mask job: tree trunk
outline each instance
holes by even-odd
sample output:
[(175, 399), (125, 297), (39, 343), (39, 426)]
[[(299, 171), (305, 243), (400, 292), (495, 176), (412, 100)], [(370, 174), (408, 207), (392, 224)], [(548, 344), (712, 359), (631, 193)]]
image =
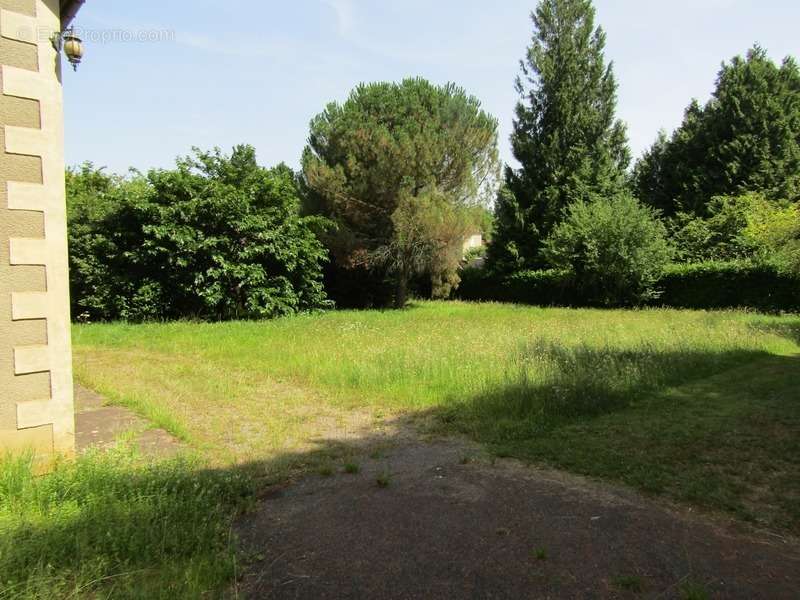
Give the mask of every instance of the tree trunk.
[(394, 308), (399, 309), (404, 308), (407, 298), (407, 292), (408, 274), (402, 269), (397, 275), (396, 288), (394, 302)]

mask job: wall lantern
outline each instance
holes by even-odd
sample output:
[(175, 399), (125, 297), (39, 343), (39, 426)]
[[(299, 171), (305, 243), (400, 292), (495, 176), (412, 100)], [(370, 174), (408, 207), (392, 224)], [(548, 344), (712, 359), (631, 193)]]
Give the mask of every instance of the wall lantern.
[(70, 64), (73, 66), (73, 70), (77, 70), (77, 67), (80, 63), (83, 56), (83, 50), (82, 41), (74, 32), (72, 27), (64, 32), (58, 32), (52, 35), (51, 42), (58, 53), (63, 49), (65, 55)]

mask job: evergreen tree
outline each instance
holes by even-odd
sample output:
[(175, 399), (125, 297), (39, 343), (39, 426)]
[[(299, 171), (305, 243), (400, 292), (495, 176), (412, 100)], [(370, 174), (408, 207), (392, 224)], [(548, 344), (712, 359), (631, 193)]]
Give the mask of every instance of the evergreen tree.
[(630, 160), (624, 124), (615, 119), (616, 84), (611, 64), (606, 64), (604, 56), (605, 34), (594, 22), (595, 12), (590, 0), (542, 0), (531, 17), (534, 25), (533, 40), (521, 65), (521, 73), (515, 82), (519, 96), (511, 139), (513, 154), (522, 166), (518, 169), (506, 168), (505, 176), (507, 188), (501, 191), (496, 203), (497, 232), (489, 253), (490, 266), (498, 270), (539, 266), (541, 245), (568, 205), (576, 201), (617, 194), (625, 187), (625, 171)]
[(744, 57), (736, 57), (729, 63), (723, 63), (712, 98), (704, 107), (694, 100), (686, 110), (683, 122), (670, 139), (659, 138), (651, 150), (644, 155), (634, 170), (634, 187), (641, 200), (661, 209), (667, 214), (685, 212), (707, 217), (709, 202), (716, 196), (733, 196), (750, 191), (763, 193), (768, 199), (800, 199), (800, 71), (796, 62), (789, 57), (779, 66), (770, 60), (763, 48), (755, 47)]
[(304, 181), (307, 191), (306, 210), (331, 218), (337, 227), (324, 236), (337, 267), (348, 270), (367, 269), (372, 280), (381, 280), (388, 275), (395, 283), (394, 305), (404, 306), (408, 285), (413, 275), (430, 275), (434, 289), (445, 294), (457, 280), (458, 260), (453, 261), (454, 248), (460, 253), (466, 230), (477, 226), (481, 206), (488, 203), (492, 188), (498, 177), (496, 119), (481, 109), (480, 102), (453, 83), (438, 87), (419, 77), (396, 83), (359, 84), (343, 104), (332, 103), (311, 121), (309, 139), (302, 158)]

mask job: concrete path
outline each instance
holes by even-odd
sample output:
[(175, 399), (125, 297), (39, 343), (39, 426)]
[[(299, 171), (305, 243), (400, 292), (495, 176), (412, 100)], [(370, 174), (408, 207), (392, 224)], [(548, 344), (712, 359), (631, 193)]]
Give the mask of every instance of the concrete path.
[[(694, 514), (690, 510), (643, 497), (626, 489), (558, 472), (534, 468), (509, 460), (487, 461), (476, 446), (457, 440), (423, 441), (406, 431), (383, 455), (365, 451), (352, 460), (360, 472), (308, 476), (297, 482), (265, 490), (255, 511), (241, 518), (236, 527), (242, 558), (242, 574), (236, 586), (238, 597), (253, 598), (366, 599), (641, 598), (682, 599), (727, 598), (778, 600), (800, 598), (800, 541), (749, 530), (741, 524)], [(79, 386), (75, 388), (78, 449), (109, 446), (122, 436), (135, 440), (145, 454), (162, 456), (176, 453), (182, 445), (165, 431), (156, 429), (124, 407), (107, 406), (100, 395)]]
[(171, 456), (178, 452), (182, 445), (179, 441), (163, 429), (152, 428), (149, 422), (139, 417), (131, 411), (123, 407), (107, 405), (103, 397), (95, 392), (76, 384), (74, 389), (76, 414), (76, 446), (79, 453), (93, 447), (106, 448), (115, 444), (121, 437), (130, 436), (141, 452), (147, 456)]
[(630, 491), (556, 472), (534, 469), (512, 461), (466, 461), (473, 448), (456, 441), (410, 443), (395, 448), (384, 458), (362, 457), (358, 474), (339, 472), (330, 477), (312, 476), (290, 486), (269, 490), (255, 513), (244, 518), (237, 527), (245, 558), (250, 561), (240, 582), (239, 596), (254, 598), (427, 598), (689, 598), (795, 599), (800, 597), (800, 547), (796, 541), (746, 531), (732, 523), (712, 520), (644, 498)]

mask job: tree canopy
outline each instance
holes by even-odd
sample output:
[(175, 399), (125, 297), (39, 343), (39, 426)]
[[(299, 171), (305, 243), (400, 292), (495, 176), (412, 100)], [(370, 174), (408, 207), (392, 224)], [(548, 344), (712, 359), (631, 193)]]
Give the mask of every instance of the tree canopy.
[(606, 64), (604, 55), (605, 33), (594, 25), (595, 12), (590, 0), (542, 0), (532, 15), (533, 39), (521, 64), (521, 72), (516, 81), (516, 89), (519, 95), (511, 139), (513, 155), (520, 162), (520, 169), (506, 168), (506, 187), (496, 201), (496, 234), (489, 256), (490, 263), (501, 270), (541, 265), (540, 249), (544, 240), (558, 221), (569, 204), (596, 196), (609, 196), (620, 192), (625, 187), (625, 171), (630, 159), (624, 124), (615, 118), (617, 87), (611, 64)]
[(744, 57), (738, 56), (722, 65), (712, 98), (703, 107), (695, 100), (687, 107), (681, 126), (669, 137), (662, 133), (653, 146), (638, 162), (634, 171), (634, 187), (640, 199), (660, 209), (668, 216), (681, 211), (703, 216), (708, 214), (709, 203), (715, 196), (733, 196), (746, 192), (758, 192), (773, 200), (784, 199), (792, 201), (800, 199), (800, 71), (794, 59), (786, 58), (780, 66), (770, 60), (765, 50), (756, 45)]
[(474, 212), (477, 227), (478, 212), (474, 209), (486, 203), (497, 176), (497, 121), (481, 109), (479, 101), (452, 83), (439, 87), (417, 77), (397, 83), (359, 84), (344, 103), (332, 103), (311, 121), (308, 142), (302, 158), (304, 179), (308, 193), (308, 210), (330, 217), (337, 225), (325, 238), (339, 266), (346, 268), (368, 268), (377, 276), (389, 272), (397, 285), (396, 304), (403, 305), (408, 279), (417, 272), (428, 272), (432, 277), (454, 283), (455, 265), (442, 258), (463, 242), (465, 215)]
[(257, 165), (253, 147), (237, 145), (230, 156), (196, 150), (194, 156), (179, 159), (174, 170), (152, 170), (145, 176), (137, 173), (128, 178), (107, 175), (89, 165), (67, 173), (72, 300), (74, 316), (95, 319), (155, 319), (185, 317), (218, 319), (268, 317), (328, 306), (322, 284), (322, 266), (327, 253), (311, 229), (315, 219), (299, 217), (300, 202), (294, 172), (282, 164), (270, 170)]

